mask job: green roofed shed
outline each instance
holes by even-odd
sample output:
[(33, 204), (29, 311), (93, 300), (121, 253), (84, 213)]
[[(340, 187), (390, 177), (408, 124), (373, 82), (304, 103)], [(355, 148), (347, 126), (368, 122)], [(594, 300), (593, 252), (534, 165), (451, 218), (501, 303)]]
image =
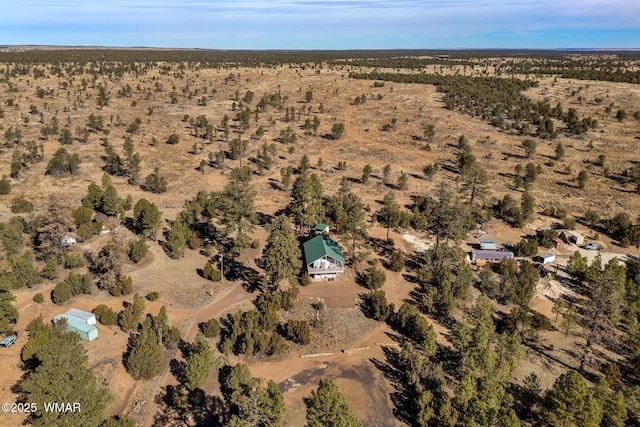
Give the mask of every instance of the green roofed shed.
[(320, 223), (319, 223), (315, 225), (314, 230), (316, 234), (325, 234), (329, 232), (329, 225)]
[(53, 322), (56, 323), (62, 318), (66, 319), (67, 325), (66, 332), (74, 332), (78, 334), (80, 338), (86, 341), (91, 341), (98, 337), (98, 331), (96, 327), (87, 323), (84, 321), (71, 315), (64, 313), (54, 317)]

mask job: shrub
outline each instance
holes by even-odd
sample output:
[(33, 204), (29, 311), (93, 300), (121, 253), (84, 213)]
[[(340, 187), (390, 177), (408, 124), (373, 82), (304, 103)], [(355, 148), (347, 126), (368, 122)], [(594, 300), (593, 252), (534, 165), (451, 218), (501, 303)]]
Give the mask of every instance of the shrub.
[(52, 292), (51, 298), (53, 302), (57, 304), (61, 304), (69, 300), (73, 296), (70, 285), (66, 281), (62, 281), (57, 284)]
[(218, 282), (222, 280), (222, 274), (220, 270), (216, 269), (212, 266), (210, 262), (207, 262), (204, 267), (203, 270), (203, 277), (214, 282)]
[(312, 280), (308, 273), (307, 275), (306, 272), (302, 277), (301, 275), (299, 282), (301, 286), (308, 286), (312, 281)]
[(11, 189), (11, 184), (7, 177), (3, 176), (0, 180), (0, 195), (5, 195), (10, 193)]
[(158, 298), (159, 300), (160, 293), (156, 291), (152, 291), (147, 294), (146, 297), (149, 301), (156, 301)]
[(44, 297), (42, 293), (36, 293), (33, 297), (33, 301), (37, 303), (43, 303), (44, 301)]
[(520, 257), (533, 256), (537, 254), (538, 248), (538, 244), (537, 240), (533, 239), (521, 239), (514, 247), (514, 252), (515, 256)]
[(564, 227), (571, 230), (575, 230), (576, 226), (576, 219), (572, 217), (568, 217), (568, 216), (564, 218), (563, 223)]
[(389, 269), (394, 272), (401, 272), (405, 265), (404, 254), (400, 251), (394, 251), (391, 257), (389, 265)]
[(367, 269), (363, 277), (364, 284), (368, 289), (373, 290), (378, 289), (383, 286), (386, 280), (386, 275), (383, 270), (379, 269), (375, 266), (370, 267), (372, 268)]
[(93, 276), (90, 274), (81, 275), (70, 272), (68, 276), (63, 281), (58, 283), (53, 290), (51, 298), (54, 303), (59, 304), (66, 302), (72, 297), (81, 293), (90, 294), (94, 285), (93, 280)]
[(558, 237), (558, 233), (554, 230), (539, 230), (536, 234), (536, 238), (538, 245), (546, 248), (550, 248), (554, 247), (555, 243), (555, 239)]
[(389, 316), (393, 313), (395, 308), (394, 304), (389, 304), (386, 299), (385, 292), (382, 290), (377, 290), (368, 295), (364, 297), (365, 306), (368, 312), (368, 316), (378, 321), (386, 321)]
[(118, 281), (115, 285), (109, 289), (110, 294), (114, 296), (118, 296), (130, 294), (132, 290), (132, 280), (130, 276), (126, 276), (123, 280)]
[(179, 135), (175, 133), (172, 133), (168, 138), (166, 142), (168, 144), (174, 145), (179, 143)]
[(254, 249), (255, 249), (259, 248), (260, 244), (260, 240), (258, 239), (254, 239), (251, 244), (251, 248)]
[(69, 269), (79, 268), (85, 266), (82, 254), (76, 253), (66, 253), (63, 255), (64, 263), (64, 268)]
[(148, 250), (148, 246), (146, 242), (146, 238), (142, 235), (139, 239), (135, 240), (130, 240), (128, 243), (128, 257), (132, 262), (137, 263), (141, 261), (146, 255)]
[(92, 310), (92, 312), (96, 317), (97, 321), (104, 325), (115, 325), (117, 321), (117, 313), (107, 306), (102, 303)]
[(204, 336), (208, 338), (214, 338), (220, 335), (221, 326), (218, 320), (213, 318), (205, 322), (199, 324), (200, 329)]
[(311, 340), (310, 333), (310, 328), (308, 322), (305, 320), (292, 320), (287, 322), (285, 326), (285, 331), (287, 338), (298, 344), (303, 345), (309, 344)]
[(201, 247), (202, 245), (203, 240), (198, 236), (198, 233), (194, 232), (192, 232), (189, 238), (187, 243), (190, 249), (196, 249)]
[(33, 211), (33, 204), (22, 196), (18, 196), (13, 199), (11, 203), (11, 211), (14, 213), (29, 213)]

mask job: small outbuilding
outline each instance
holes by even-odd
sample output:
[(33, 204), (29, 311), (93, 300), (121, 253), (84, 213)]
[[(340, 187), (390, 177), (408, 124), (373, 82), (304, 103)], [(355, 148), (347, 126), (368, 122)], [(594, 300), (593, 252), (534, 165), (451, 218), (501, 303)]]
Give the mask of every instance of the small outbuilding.
[(329, 232), (329, 225), (320, 223), (319, 223), (315, 225), (314, 230), (314, 231), (316, 235), (323, 234), (328, 234)]
[(111, 232), (117, 222), (116, 218), (107, 215), (99, 212), (94, 215), (93, 221), (101, 225), (99, 234), (106, 234)]
[(58, 315), (54, 317), (53, 322), (55, 324), (61, 319), (66, 319), (66, 332), (73, 332), (79, 335), (81, 339), (89, 342), (97, 338), (98, 338), (98, 331), (96, 327), (87, 323), (79, 318), (64, 313)]
[(344, 273), (344, 266), (345, 260), (341, 249), (337, 243), (325, 235), (320, 234), (307, 241), (303, 245), (304, 255), (308, 273), (312, 278), (327, 279), (334, 279), (338, 273)]
[(66, 235), (62, 238), (60, 242), (60, 246), (64, 248), (73, 246), (74, 245), (78, 242), (77, 241), (75, 237)]
[(555, 239), (554, 240), (554, 246), (556, 250), (559, 250), (564, 248), (564, 242), (562, 239), (558, 238), (557, 238)]
[(494, 239), (492, 238), (481, 238), (479, 239), (480, 245), (480, 249), (483, 250), (497, 250), (497, 246)]
[(534, 261), (543, 264), (548, 264), (554, 262), (556, 259), (556, 255), (552, 253), (545, 253), (540, 255), (533, 258)]

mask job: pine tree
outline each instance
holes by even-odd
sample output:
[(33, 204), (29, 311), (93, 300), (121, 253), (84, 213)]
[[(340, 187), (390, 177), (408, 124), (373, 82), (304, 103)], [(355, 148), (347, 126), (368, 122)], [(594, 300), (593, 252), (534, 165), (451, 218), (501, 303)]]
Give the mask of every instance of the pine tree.
[(190, 232), (189, 228), (187, 226), (181, 218), (177, 218), (174, 222), (168, 235), (167, 244), (171, 258), (175, 259), (180, 258), (184, 256), (184, 251)]
[[(64, 331), (64, 321), (60, 321), (57, 325), (36, 324), (22, 353), (22, 358), (29, 370), (20, 385), (22, 390), (27, 396), (27, 402), (36, 404), (38, 410), (32, 414), (32, 425), (37, 426), (46, 426), (59, 425), (80, 426), (99, 425), (105, 418), (107, 409), (112, 397), (108, 391), (98, 385), (95, 377), (88, 365), (88, 357), (85, 350), (79, 343), (80, 338), (75, 334)], [(80, 403), (81, 411), (60, 412), (43, 410), (45, 402), (59, 402)]]
[(315, 173), (310, 176), (303, 174), (297, 177), (293, 185), (291, 193), (291, 200), (287, 208), (288, 214), (293, 216), (299, 230), (301, 230), (307, 226), (319, 222), (322, 215), (322, 197), (323, 189)]
[(396, 227), (400, 224), (401, 218), (401, 213), (399, 204), (396, 201), (394, 192), (388, 192), (384, 197), (383, 201), (383, 205), (378, 213), (377, 218), (378, 222), (385, 226), (387, 230), (386, 236), (386, 240), (389, 241), (389, 232), (391, 227)]
[(267, 281), (270, 285), (277, 285), (281, 280), (290, 278), (298, 274), (302, 266), (301, 253), (298, 242), (286, 216), (280, 215), (274, 219), (267, 229), (270, 233), (263, 252), (263, 259), (265, 266), (265, 273)]
[(557, 377), (553, 386), (547, 393), (546, 398), (547, 406), (554, 416), (560, 425), (579, 425), (585, 427), (598, 427), (602, 418), (602, 408), (593, 396), (593, 392), (589, 388), (585, 379), (577, 371), (571, 370)]
[(235, 234), (234, 245), (234, 251), (239, 253), (249, 246), (250, 239), (247, 233), (253, 230), (257, 219), (254, 202), (256, 191), (249, 183), (250, 175), (247, 178), (243, 172), (244, 168), (237, 168), (232, 171), (229, 181), (222, 191), (220, 203), (220, 210), (222, 211), (221, 222), (223, 226), (223, 230), (226, 235)]
[(312, 391), (311, 397), (305, 398), (305, 404), (307, 408), (307, 422), (309, 427), (323, 427), (329, 425), (345, 427), (355, 427), (362, 426), (362, 422), (354, 415), (345, 398), (340, 392), (336, 383), (330, 379), (321, 380), (317, 391)]

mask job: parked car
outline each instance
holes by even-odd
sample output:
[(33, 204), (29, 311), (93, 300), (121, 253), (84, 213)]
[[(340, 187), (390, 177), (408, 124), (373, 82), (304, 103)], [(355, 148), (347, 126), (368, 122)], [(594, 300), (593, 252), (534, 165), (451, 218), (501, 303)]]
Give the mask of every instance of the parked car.
[(9, 347), (14, 344), (15, 341), (17, 337), (14, 335), (10, 335), (6, 337), (1, 341), (0, 342), (0, 347)]
[(601, 248), (601, 246), (595, 243), (588, 243), (583, 246), (584, 249), (591, 250), (600, 250)]

